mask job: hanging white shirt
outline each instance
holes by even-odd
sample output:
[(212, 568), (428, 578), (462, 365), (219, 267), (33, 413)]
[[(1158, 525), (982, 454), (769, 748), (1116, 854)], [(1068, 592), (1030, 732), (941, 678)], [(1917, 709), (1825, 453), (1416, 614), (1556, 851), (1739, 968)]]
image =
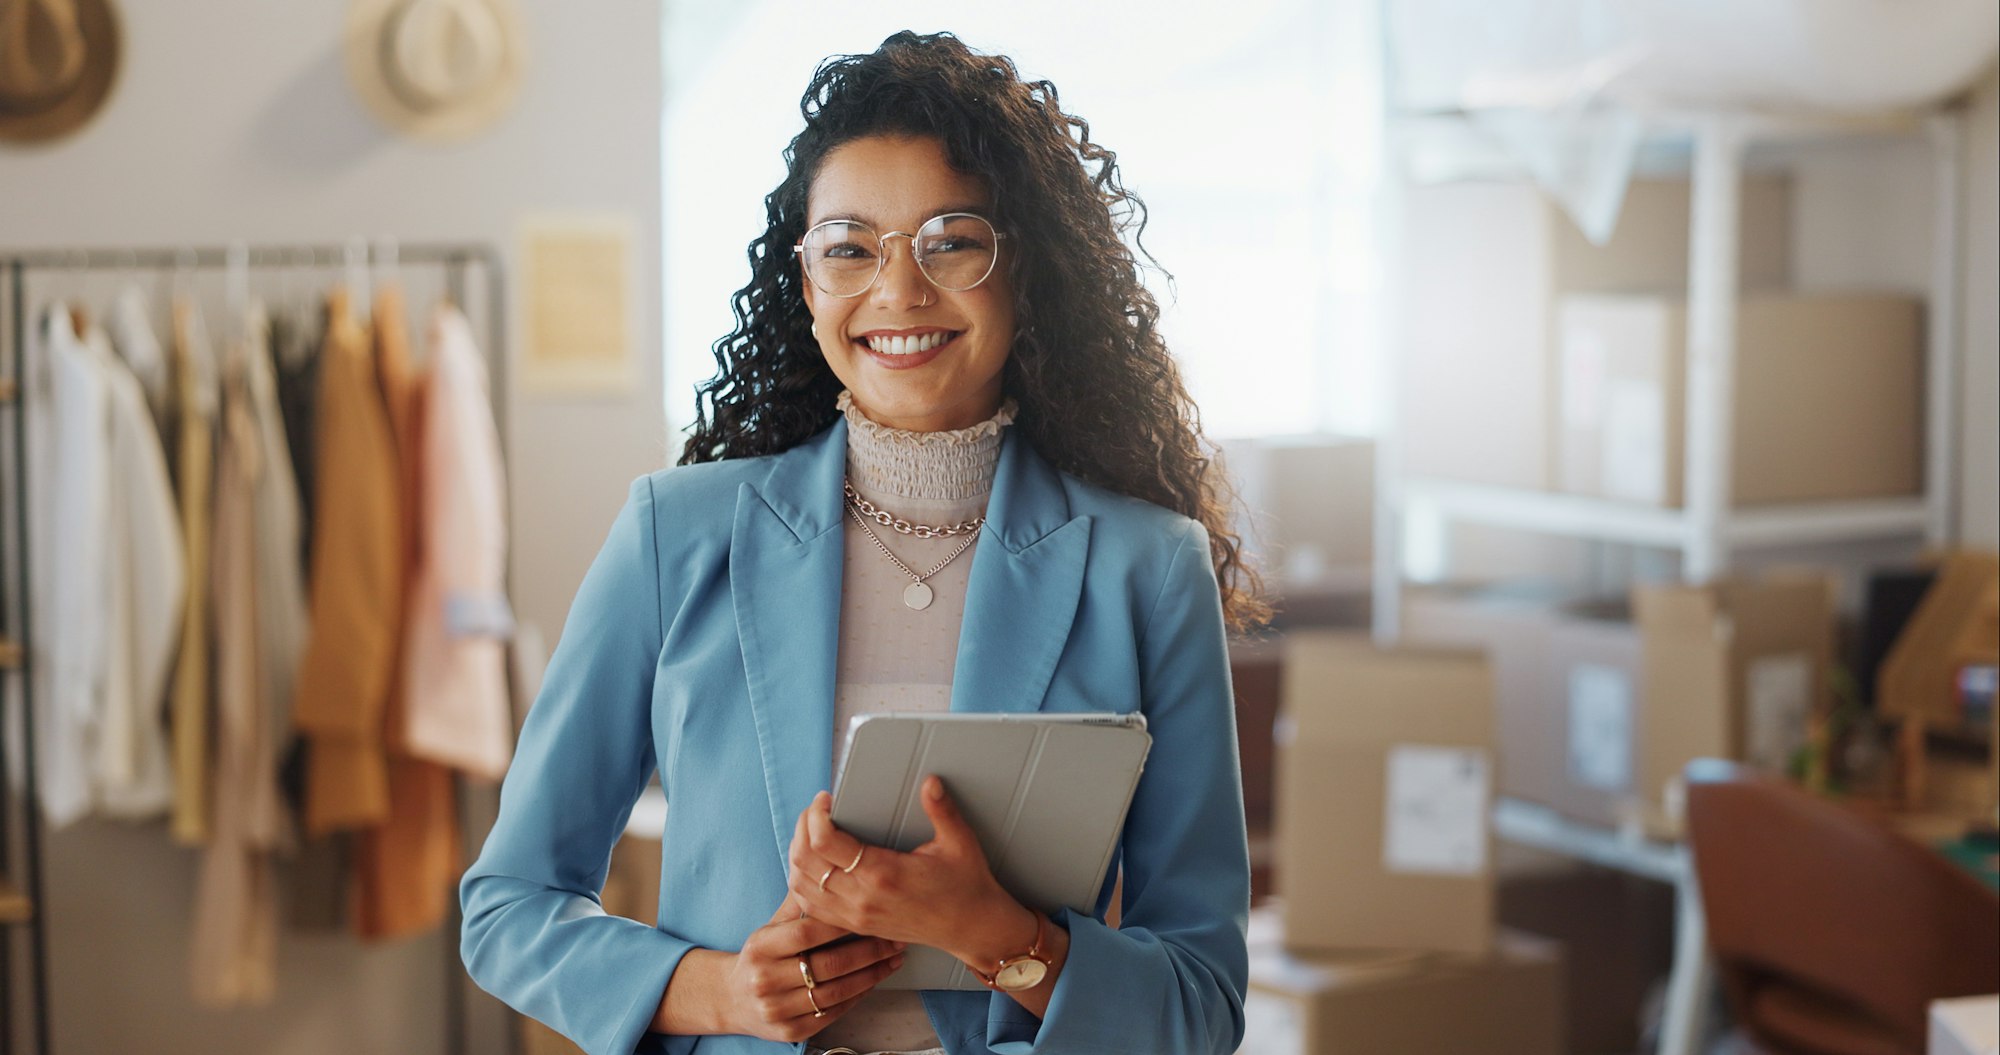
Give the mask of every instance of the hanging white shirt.
[(163, 423), (168, 420), (173, 396), (171, 362), (152, 325), (150, 309), (144, 290), (136, 283), (129, 283), (120, 290), (106, 323), (114, 347), (145, 393), (145, 400), (156, 422)]
[[(25, 406), (28, 427), (29, 589), (38, 793), (50, 827), (63, 828), (88, 814), (92, 803), (91, 748), (103, 693), (103, 625), (108, 597), (104, 558), (110, 436), (104, 378), (78, 339), (67, 304), (53, 303), (43, 308), (34, 331), (41, 339), (27, 350)], [(18, 759), (10, 771), (24, 772)]]
[[(177, 651), (186, 585), (183, 546), (176, 503), (154, 414), (140, 380), (116, 353), (104, 331), (94, 328), (84, 337), (84, 352), (99, 371), (106, 395), (108, 431), (105, 526), (107, 594), (102, 624), (104, 677), (93, 771), (98, 812), (131, 820), (159, 816), (171, 805), (173, 787), (168, 736), (164, 722), (166, 691)], [(128, 338), (151, 335), (142, 314), (123, 327)]]

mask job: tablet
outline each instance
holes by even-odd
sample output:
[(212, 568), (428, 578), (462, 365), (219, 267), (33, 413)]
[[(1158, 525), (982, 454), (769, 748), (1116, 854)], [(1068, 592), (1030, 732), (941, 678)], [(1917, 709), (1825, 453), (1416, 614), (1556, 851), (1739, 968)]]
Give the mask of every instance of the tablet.
[[(859, 715), (850, 723), (835, 784), (832, 818), (837, 826), (869, 844), (906, 852), (931, 839), (933, 832), (919, 798), (922, 779), (937, 773), (978, 838), (996, 878), (1018, 901), (1048, 913), (1063, 907), (1089, 914), (1103, 887), (1151, 742), (1142, 714), (1101, 713), (956, 713)], [(878, 988), (986, 990), (978, 978), (947, 952), (914, 944), (907, 949), (903, 966)]]

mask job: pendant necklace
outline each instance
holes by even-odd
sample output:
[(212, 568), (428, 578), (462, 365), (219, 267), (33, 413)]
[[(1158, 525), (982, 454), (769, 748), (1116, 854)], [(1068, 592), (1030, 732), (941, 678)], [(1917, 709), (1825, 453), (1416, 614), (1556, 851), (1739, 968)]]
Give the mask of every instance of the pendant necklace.
[[(849, 484), (844, 484), (848, 514), (887, 559), (913, 580), (904, 590), (903, 597), (905, 605), (914, 610), (926, 610), (933, 602), (935, 593), (926, 581), (941, 571), (973, 544), (983, 527), (984, 517), (942, 528), (910, 524), (878, 509), (861, 497)], [(964, 540), (939, 562), (926, 572), (919, 574), (891, 551), (863, 517), (864, 510), (872, 518), (898, 532), (916, 537), (941, 538), (964, 534)]]

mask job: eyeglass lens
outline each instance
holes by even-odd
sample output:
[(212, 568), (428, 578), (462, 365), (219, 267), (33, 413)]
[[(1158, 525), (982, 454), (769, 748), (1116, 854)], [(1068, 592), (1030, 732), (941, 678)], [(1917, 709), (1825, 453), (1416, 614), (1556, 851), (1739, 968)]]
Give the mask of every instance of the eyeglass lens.
[[(926, 221), (912, 240), (912, 252), (922, 273), (935, 285), (951, 292), (974, 288), (992, 272), (997, 238), (988, 220), (972, 214), (949, 214)], [(884, 244), (872, 227), (859, 221), (830, 221), (810, 229), (802, 246), (807, 275), (822, 291), (835, 296), (855, 296), (870, 287), (883, 264)]]

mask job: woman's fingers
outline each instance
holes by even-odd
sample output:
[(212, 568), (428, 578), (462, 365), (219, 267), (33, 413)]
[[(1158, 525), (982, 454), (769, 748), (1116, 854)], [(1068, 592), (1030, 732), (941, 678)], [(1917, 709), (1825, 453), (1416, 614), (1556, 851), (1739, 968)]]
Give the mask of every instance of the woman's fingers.
[(794, 956), (846, 936), (851, 932), (823, 919), (800, 915), (803, 903), (796, 893), (788, 892), (770, 922), (754, 931), (745, 942), (744, 952), (770, 959)]
[(783, 921), (771, 924), (759, 931), (753, 940), (760, 936), (764, 938), (762, 951), (774, 958), (793, 957), (848, 935), (849, 931), (824, 920), (810, 917)]
[(864, 995), (901, 966), (903, 954), (898, 952), (885, 959), (865, 966), (859, 970), (829, 979), (816, 979), (817, 984), (811, 994), (822, 1009), (850, 1002)]
[(845, 942), (807, 954), (807, 959), (816, 981), (824, 982), (860, 971), (901, 954), (903, 950), (901, 944), (877, 938), (868, 938)]
[[(809, 1010), (785, 1023), (798, 1040), (808, 1039), (842, 1017), (860, 1002), (865, 992), (836, 1003), (829, 1003), (825, 997), (818, 995), (826, 991), (816, 991), (814, 999), (818, 1000), (823, 1014), (815, 1015)], [(802, 1000), (805, 1005), (810, 1009), (810, 1003)]]
[(809, 845), (818, 857), (844, 869), (854, 863), (864, 844), (853, 836), (839, 830), (832, 822), (830, 816), (831, 796), (821, 791), (802, 816), (805, 821)]
[(799, 815), (795, 824), (795, 831), (787, 852), (787, 860), (794, 870), (803, 870), (809, 866), (805, 861), (809, 851), (808, 816), (812, 812), (810, 807)]

